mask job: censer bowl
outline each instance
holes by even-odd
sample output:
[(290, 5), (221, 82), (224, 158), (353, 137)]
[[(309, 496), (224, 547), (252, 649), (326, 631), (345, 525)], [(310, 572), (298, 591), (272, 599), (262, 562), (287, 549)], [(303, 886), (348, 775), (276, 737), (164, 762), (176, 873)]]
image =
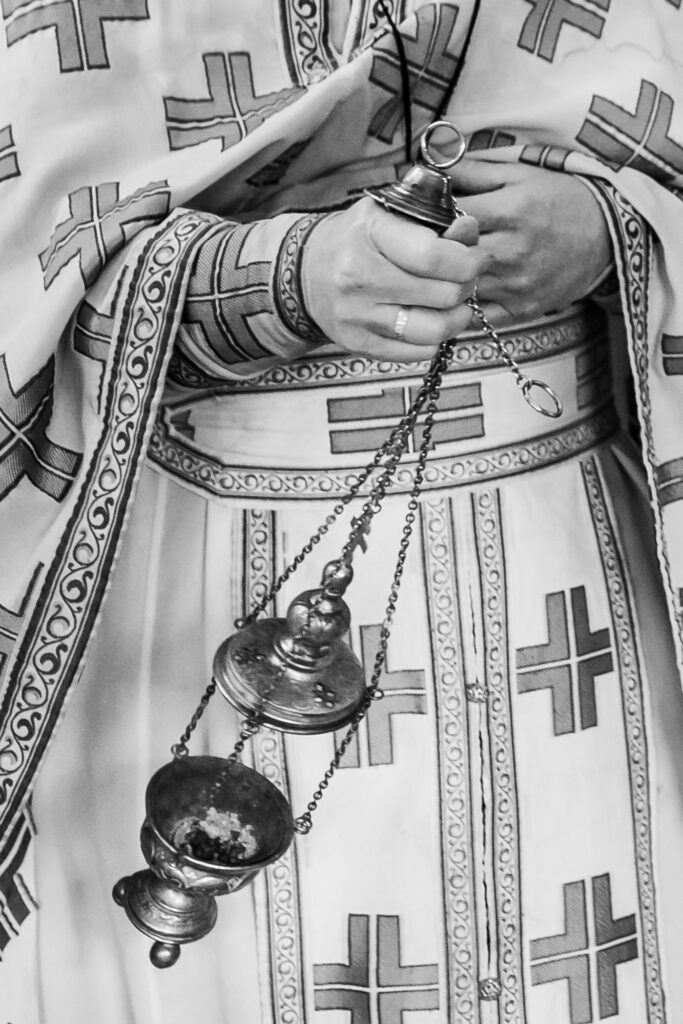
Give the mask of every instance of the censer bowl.
[(282, 793), (261, 774), (237, 761), (208, 756), (180, 756), (158, 770), (149, 782), (146, 794), (146, 818), (141, 831), (141, 846), (149, 868), (119, 881), (112, 894), (138, 929), (155, 940), (149, 955), (156, 967), (170, 966), (179, 957), (180, 945), (203, 937), (214, 926), (217, 914), (215, 896), (234, 892), (250, 882), (260, 869), (280, 857), (287, 849), (295, 833), (291, 808)]

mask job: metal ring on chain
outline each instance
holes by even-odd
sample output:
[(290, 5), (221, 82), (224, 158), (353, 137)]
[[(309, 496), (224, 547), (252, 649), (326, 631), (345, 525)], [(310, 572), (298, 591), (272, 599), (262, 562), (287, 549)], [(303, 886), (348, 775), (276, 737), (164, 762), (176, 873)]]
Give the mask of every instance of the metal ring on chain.
[[(555, 391), (545, 382), (529, 378), (522, 374), (519, 366), (513, 357), (509, 354), (500, 338), (483, 311), (479, 302), (478, 286), (474, 284), (471, 296), (465, 302), (470, 307), (495, 346), (500, 356), (514, 375), (517, 383), (527, 404), (537, 413), (552, 418), (559, 418), (563, 412), (563, 403)], [(531, 393), (533, 389), (539, 389), (550, 401), (550, 405), (544, 405), (534, 399)]]
[[(425, 164), (435, 170), (445, 170), (459, 162), (466, 152), (467, 144), (465, 137), (458, 127), (452, 122), (444, 120), (432, 122), (425, 130), (420, 137), (420, 150)], [(435, 160), (430, 151), (429, 142), (432, 135), (438, 128), (447, 128), (456, 136), (457, 148), (455, 155), (451, 158), (440, 161)]]
[[(523, 378), (520, 387), (524, 398), (528, 405), (535, 411), (543, 415), (553, 418), (558, 418), (563, 413), (563, 405), (561, 400), (554, 390), (546, 383), (535, 379)], [(531, 394), (532, 389), (539, 389), (546, 397), (550, 399), (551, 407), (545, 406), (534, 400)]]
[(394, 326), (394, 334), (399, 340), (403, 340), (404, 336), (405, 328), (408, 318), (408, 313), (405, 308), (401, 307), (397, 314)]

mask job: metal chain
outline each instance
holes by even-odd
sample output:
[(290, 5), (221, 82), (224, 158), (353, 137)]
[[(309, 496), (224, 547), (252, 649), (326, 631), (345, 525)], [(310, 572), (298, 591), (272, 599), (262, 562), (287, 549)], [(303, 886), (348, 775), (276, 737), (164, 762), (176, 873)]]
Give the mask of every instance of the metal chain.
[(239, 737), (231, 754), (229, 755), (228, 760), (232, 762), (238, 761), (247, 741), (255, 735), (259, 730), (262, 724), (260, 717), (254, 712), (247, 716), (241, 723), (242, 727)]
[[(278, 577), (267, 592), (252, 608), (248, 615), (234, 620), (235, 629), (241, 629), (256, 619), (329, 530), (374, 471), (382, 467), (382, 473), (373, 487), (372, 494), (379, 483), (387, 478), (384, 487), (385, 491), (400, 459), (407, 448), (412, 429), (430, 394), (437, 374), (439, 381), (449, 362), (455, 341), (451, 339), (443, 343), (433, 358), (417, 394), (404, 414), (370, 461), (358, 475), (355, 481), (315, 532)], [(353, 522), (353, 530), (343, 552), (345, 561), (358, 544), (363, 544), (363, 535), (368, 532), (368, 523), (379, 507), (365, 514), (372, 501), (370, 497), (363, 511)]]
[(188, 755), (188, 749), (187, 744), (206, 708), (217, 687), (216, 681), (212, 678), (203, 695), (189, 723), (180, 738), (179, 742), (171, 747), (171, 752), (174, 757), (183, 757)]
[[(545, 382), (530, 378), (523, 374), (517, 362), (508, 351), (484, 312), (478, 300), (478, 294), (476, 284), (472, 295), (465, 301), (479, 321), (484, 331), (488, 335), (501, 358), (514, 376), (516, 384), (521, 391), (526, 402), (533, 410), (543, 415), (553, 418), (557, 418), (562, 415), (563, 409), (562, 401), (553, 389)], [(532, 393), (534, 389), (539, 391), (550, 401), (550, 405), (543, 405), (533, 399)], [(456, 219), (467, 215), (459, 206), (454, 197), (452, 200)]]
[[(385, 696), (378, 684), (386, 660), (388, 644), (409, 545), (416, 518), (417, 509), (430, 445), (443, 372), (448, 366), (455, 341), (450, 340), (443, 343), (432, 365), (433, 370), (425, 397), (428, 401), (422, 437), (411, 491), (391, 587), (380, 632), (380, 640), (371, 675), (363, 701), (354, 715), (346, 732), (335, 750), (334, 756), (312, 795), (305, 812), (295, 819), (295, 829), (298, 834), (306, 834), (312, 829), (312, 818), (332, 778), (339, 767), (344, 754), (358, 730), (373, 701)], [(370, 507), (370, 512), (374, 515), (377, 510)]]

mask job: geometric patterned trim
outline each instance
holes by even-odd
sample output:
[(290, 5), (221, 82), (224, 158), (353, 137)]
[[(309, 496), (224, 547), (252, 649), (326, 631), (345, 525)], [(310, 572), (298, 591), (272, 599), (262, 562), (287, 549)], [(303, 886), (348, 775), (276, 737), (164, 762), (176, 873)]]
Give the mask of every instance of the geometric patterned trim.
[(648, 1012), (647, 1024), (665, 1024), (664, 998), (659, 950), (652, 850), (652, 819), (650, 803), (650, 781), (648, 775), (648, 757), (642, 675), (630, 592), (624, 567), (624, 557), (608, 502), (598, 459), (593, 455), (582, 462), (584, 483), (608, 592), (613, 635), (620, 638), (614, 652), (621, 687), (625, 736), (628, 754), (635, 859), (642, 939), (643, 973)]
[(293, 224), (286, 234), (281, 244), (275, 267), (273, 289), (276, 308), (281, 319), (289, 331), (304, 340), (311, 341), (326, 341), (325, 337), (318, 326), (309, 315), (305, 305), (302, 276), (302, 263), (305, 244), (311, 232), (325, 214), (314, 214), (304, 216)]
[[(303, 1024), (305, 1018), (304, 1001), (302, 930), (300, 918), (299, 876), (296, 844), (292, 844), (276, 863), (266, 868), (261, 885), (265, 886), (267, 910), (267, 942), (261, 949), (262, 962), (270, 964), (271, 1001), (275, 1020)], [(276, 546), (276, 515), (270, 511), (253, 509), (243, 513), (244, 584), (243, 603), (244, 613), (265, 596), (275, 580), (277, 559)], [(283, 734), (267, 729), (262, 729), (252, 738), (254, 766), (289, 799), (289, 777)]]
[[(112, 368), (106, 391), (102, 434), (85, 470), (81, 486), (54, 557), (46, 570), (41, 590), (8, 666), (0, 716), (0, 835), (6, 836), (21, 814), (67, 696), (80, 670), (99, 610), (139, 470), (173, 338), (173, 313), (183, 296), (193, 246), (206, 228), (203, 214), (184, 214), (172, 217), (146, 245), (140, 257), (125, 300), (120, 331), (112, 346)], [(163, 248), (163, 259), (156, 257)]]
[(615, 188), (601, 179), (591, 179), (590, 184), (601, 206), (610, 229), (621, 286), (625, 323), (631, 368), (634, 380), (641, 440), (645, 456), (644, 461), (652, 503), (659, 561), (671, 616), (674, 640), (679, 666), (683, 665), (683, 614), (677, 590), (674, 586), (664, 529), (661, 500), (662, 496), (658, 490), (657, 461), (653, 430), (652, 401), (650, 392), (652, 367), (648, 341), (649, 303), (652, 251), (651, 235), (645, 220)]
[(21, 172), (19, 167), (16, 148), (13, 137), (12, 129), (12, 125), (8, 125), (0, 129), (0, 182), (16, 176), (19, 176)]
[(444, 927), (446, 946), (444, 960), (447, 970), (444, 988), (448, 1002), (444, 1009), (444, 1020), (475, 1024), (479, 1021), (477, 977), (475, 902), (470, 847), (472, 813), (468, 764), (470, 759), (466, 701), (463, 684), (465, 675), (462, 633), (459, 610), (458, 573), (455, 558), (454, 522), (462, 518), (455, 498), (428, 497), (420, 506), (423, 541), (425, 582), (431, 654), (430, 661), (433, 666), (434, 705), (438, 714), (437, 731), (441, 818), (441, 843)]
[[(421, 376), (428, 370), (429, 362), (419, 362), (410, 364), (371, 359), (358, 355), (350, 356), (337, 355), (320, 359), (300, 358), (284, 365), (276, 366), (243, 380), (223, 381), (198, 375), (198, 366), (179, 366), (174, 359), (174, 371), (179, 382), (189, 386), (220, 385), (222, 394), (266, 389), (282, 389), (337, 385), (342, 386), (350, 381), (380, 377), (384, 380)], [(605, 332), (604, 314), (595, 306), (588, 304), (541, 323), (499, 330), (506, 349), (515, 360), (523, 363), (566, 352), (582, 343), (595, 344)], [(467, 332), (460, 335), (452, 356), (449, 372), (484, 367), (503, 366), (503, 361), (488, 337), (482, 332)], [(183, 352), (183, 363), (188, 364), (187, 356)]]
[[(180, 436), (171, 436), (170, 409), (162, 409), (154, 426), (147, 457), (162, 470), (205, 493), (228, 500), (259, 497), (275, 502), (293, 499), (328, 499), (346, 493), (357, 477), (358, 466), (325, 469), (242, 467), (228, 466), (218, 459), (190, 448)], [(609, 406), (562, 430), (517, 444), (494, 449), (472, 450), (461, 456), (431, 457), (427, 464), (424, 477), (423, 491), (447, 489), (524, 473), (559, 462), (582, 452), (607, 439), (619, 428), (614, 408)], [(413, 485), (413, 466), (410, 462), (398, 466), (389, 493), (408, 493)], [(369, 485), (365, 484), (360, 493), (366, 493)]]
[(484, 680), (490, 696), (486, 703), (488, 737), (492, 792), (492, 811), (495, 834), (491, 841), (495, 891), (492, 902), (496, 912), (497, 956), (501, 986), (504, 993), (501, 1018), (507, 1022), (526, 1020), (523, 961), (524, 934), (521, 904), (520, 880), (521, 876), (518, 828), (519, 816), (514, 758), (514, 737), (512, 720), (506, 578), (500, 496), (498, 490), (481, 490), (471, 496), (477, 555), (480, 567), (481, 608), (480, 613), (484, 643)]
[(293, 83), (305, 86), (321, 80), (336, 67), (337, 61), (329, 45), (327, 5), (325, 0), (276, 0), (279, 11), (281, 30), (280, 34), (289, 73)]

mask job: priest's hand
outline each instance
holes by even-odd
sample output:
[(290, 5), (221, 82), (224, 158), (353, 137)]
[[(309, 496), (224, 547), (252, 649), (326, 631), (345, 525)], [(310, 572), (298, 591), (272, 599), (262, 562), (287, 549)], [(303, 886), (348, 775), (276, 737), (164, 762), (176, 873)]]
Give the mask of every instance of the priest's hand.
[(366, 196), (347, 210), (322, 218), (306, 241), (302, 265), (303, 292), (307, 311), (325, 335), (344, 349), (380, 359), (411, 361), (429, 359), (443, 340), (457, 335), (468, 327), (472, 311), (463, 303), (471, 293), (483, 259), (478, 246), (476, 224), (470, 216), (456, 221), (442, 238), (429, 228), (390, 213)]
[(485, 262), (478, 280), (478, 295), (483, 309), (494, 326), (529, 320), (564, 308), (589, 294), (607, 273), (612, 264), (612, 251), (608, 229), (597, 198), (582, 179), (564, 173), (522, 164), (499, 163), (469, 157), (463, 160), (452, 170), (453, 192), (462, 210), (476, 219), (480, 233), (479, 250), (485, 254)]

